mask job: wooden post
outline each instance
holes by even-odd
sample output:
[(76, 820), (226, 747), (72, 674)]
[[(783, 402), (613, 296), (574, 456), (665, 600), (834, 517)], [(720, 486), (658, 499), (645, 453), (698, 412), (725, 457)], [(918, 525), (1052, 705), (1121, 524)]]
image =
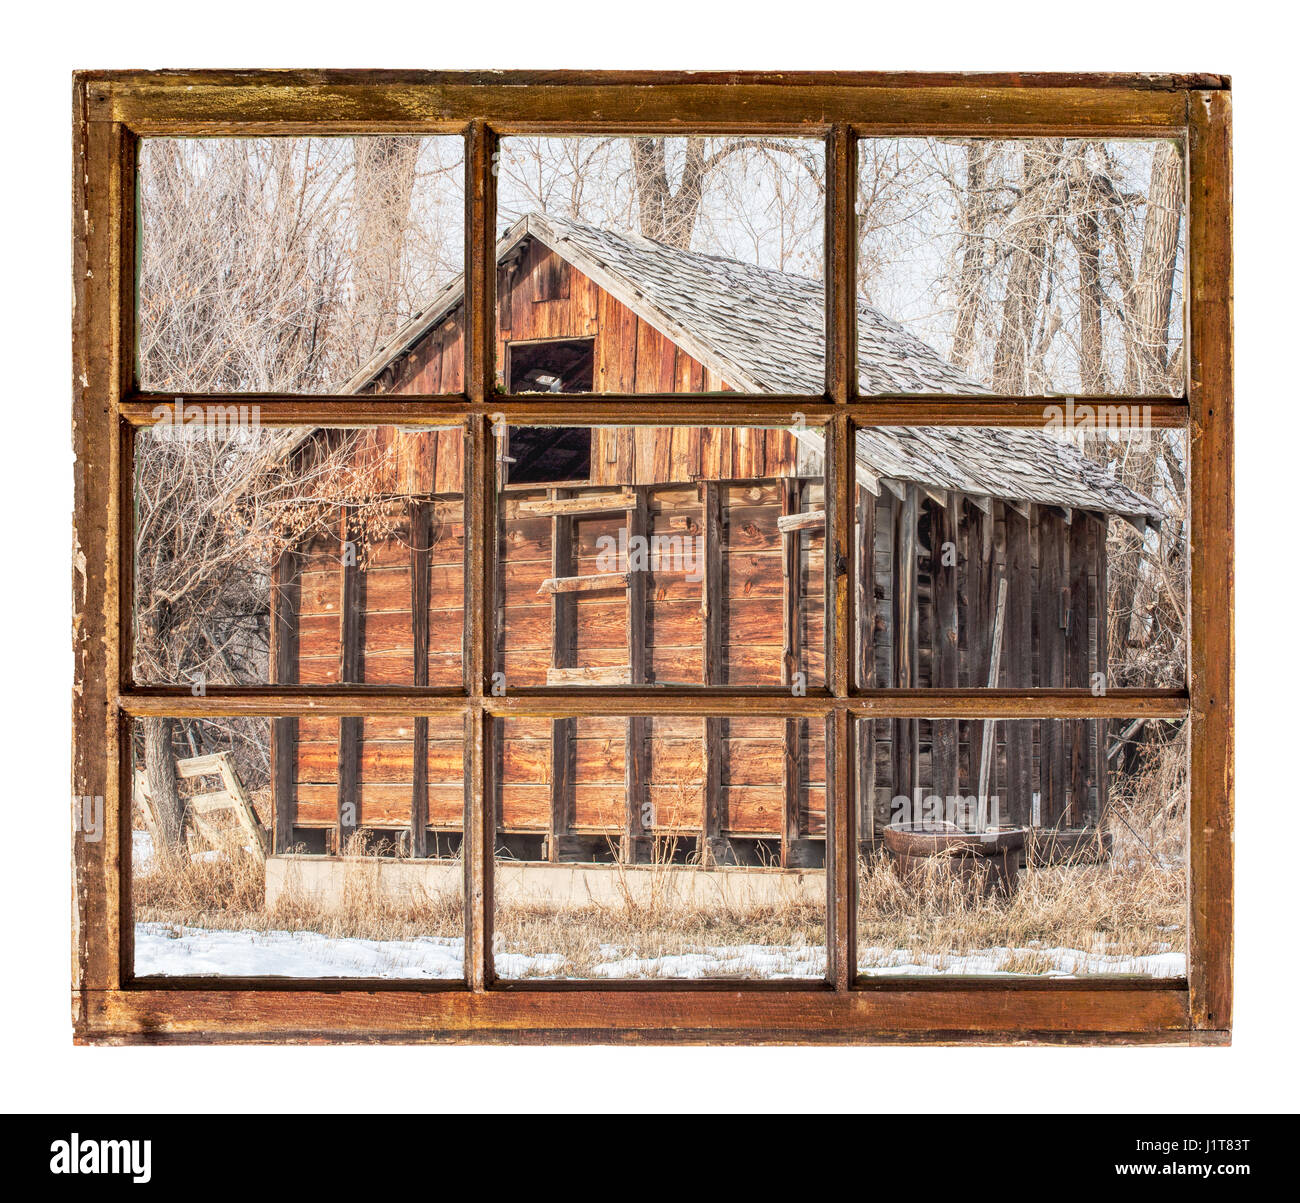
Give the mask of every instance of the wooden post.
[[(958, 688), (959, 681), (958, 582), (958, 497), (949, 493), (946, 505), (930, 502), (932, 607), (931, 622), (932, 644), (932, 685), (941, 688)], [(931, 723), (932, 790), (944, 799), (956, 797), (959, 793), (958, 726), (957, 720), (935, 720)]]
[[(893, 610), (895, 687), (905, 689), (915, 688), (917, 684), (918, 632), (917, 548), (918, 536), (918, 490), (910, 484), (905, 487), (905, 497), (895, 505), (894, 558), (894, 587)], [(918, 722), (915, 718), (894, 719), (893, 748), (893, 786), (895, 795), (905, 795), (912, 803), (918, 780)]]
[[(1038, 606), (1039, 685), (1048, 688), (1059, 688), (1065, 685), (1066, 652), (1065, 615), (1067, 526), (1060, 515), (1046, 508), (1038, 510), (1039, 551)], [(1039, 784), (1041, 795), (1041, 822), (1047, 826), (1059, 824), (1066, 811), (1066, 766), (1064, 721), (1044, 718), (1039, 723)], [(1079, 522), (1087, 520), (1080, 513)]]
[[(639, 843), (645, 831), (642, 819), (647, 783), (646, 719), (638, 716), (627, 718), (625, 730), (625, 827), (621, 859), (629, 863), (637, 862)], [(635, 571), (629, 562), (627, 569), (626, 611), (629, 682), (636, 686), (646, 682), (645, 620), (646, 616), (646, 565)], [(625, 514), (629, 549), (646, 536), (647, 528), (647, 508), (645, 490), (639, 486), (634, 489), (634, 501)]]
[[(571, 719), (555, 718), (551, 725), (550, 815), (547, 855), (549, 861), (558, 862), (562, 842), (569, 832), (570, 800), (573, 784), (571, 768), (575, 722)], [(551, 665), (556, 668), (572, 667), (576, 662), (576, 596), (558, 592), (551, 595)], [(551, 515), (551, 574), (553, 578), (567, 577), (576, 572), (573, 544), (575, 519), (570, 515), (558, 512)], [(569, 490), (549, 490), (549, 500), (558, 501), (570, 496)]]
[[(782, 684), (789, 688), (801, 663), (799, 589), (802, 536), (797, 529), (783, 534), (782, 577), (782, 623), (783, 639)], [(782, 794), (781, 867), (789, 867), (792, 846), (801, 836), (801, 756), (800, 719), (787, 718), (784, 722)], [(788, 517), (801, 512), (801, 482), (786, 477), (781, 483), (782, 515)]]
[[(705, 685), (719, 685), (726, 682), (723, 656), (725, 588), (723, 574), (723, 543), (724, 537), (722, 491), (719, 483), (708, 481), (701, 485), (703, 514), (705, 570), (702, 585), (701, 607), (703, 612), (702, 649), (703, 676)], [(705, 777), (702, 822), (698, 851), (704, 864), (712, 860), (715, 847), (713, 841), (721, 839), (725, 824), (722, 796), (723, 761), (727, 727), (724, 719), (706, 716), (703, 721), (703, 754)]]
[[(341, 624), (340, 684), (362, 684), (364, 671), (363, 654), (364, 640), (365, 586), (364, 576), (360, 568), (353, 507), (344, 506), (342, 519)], [(356, 827), (360, 811), (359, 786), (359, 762), (363, 720), (355, 715), (339, 719), (337, 851), (341, 853), (347, 839)]]
[[(1030, 553), (1030, 518), (1008, 505), (1005, 510), (1007, 553), (1007, 601), (1005, 638), (1007, 650), (1007, 687), (1015, 689), (1032, 688), (1032, 639), (1033, 601)], [(1014, 719), (1006, 724), (1007, 796), (1004, 809), (1007, 820), (1017, 826), (1025, 825), (1029, 820), (1032, 779), (1032, 722)]]
[[(274, 684), (289, 685), (298, 683), (298, 641), (300, 598), (300, 553), (291, 546), (283, 552), (277, 561), (271, 598), (273, 615), (272, 627), (274, 650), (272, 659)], [(271, 753), (273, 769), (273, 816), (272, 829), (273, 851), (282, 855), (292, 846), (294, 819), (296, 815), (296, 770), (298, 719), (291, 717), (278, 717), (271, 721)]]
[[(1089, 583), (1091, 556), (1090, 537), (1094, 522), (1082, 513), (1077, 511), (1068, 533), (1069, 577), (1069, 607), (1066, 635), (1066, 685), (1077, 688), (1088, 688), (1090, 683), (1090, 620)], [(1070, 799), (1065, 821), (1070, 824), (1081, 823), (1088, 809), (1091, 782), (1090, 739), (1091, 723), (1087, 720), (1073, 720), (1066, 724), (1069, 729), (1069, 789)]]
[[(432, 535), (432, 502), (415, 500), (410, 508), (411, 597), (415, 687), (428, 686), (430, 572)], [(428, 800), (428, 716), (416, 716), (414, 720), (412, 801), (411, 808), (411, 856), (421, 858), (427, 856)]]
[[(988, 802), (996, 752), (995, 738), (996, 724), (992, 719), (983, 722), (977, 796), (977, 831), (983, 832), (988, 826)], [(994, 611), (995, 615), (990, 640), (989, 665), (987, 681), (987, 688), (992, 689), (998, 686), (1006, 608), (1007, 588), (1005, 577), (999, 577)]]
[[(867, 489), (858, 484), (857, 519), (857, 569), (855, 581), (856, 604), (857, 682), (860, 688), (869, 689), (876, 686), (875, 659), (875, 594), (874, 553), (876, 497)], [(875, 742), (875, 720), (871, 718), (858, 719), (854, 733), (858, 762), (857, 782), (858, 796), (858, 839), (860, 843), (873, 841), (874, 837)]]
[[(1097, 672), (1101, 674), (1106, 690), (1110, 687), (1109, 642), (1109, 608), (1107, 544), (1108, 518), (1103, 515), (1096, 523), (1094, 531), (1096, 554)], [(1095, 724), (1096, 729), (1095, 752), (1095, 776), (1097, 795), (1096, 821), (1100, 823), (1108, 808), (1109, 779), (1107, 749), (1111, 723), (1105, 719), (1096, 719)]]

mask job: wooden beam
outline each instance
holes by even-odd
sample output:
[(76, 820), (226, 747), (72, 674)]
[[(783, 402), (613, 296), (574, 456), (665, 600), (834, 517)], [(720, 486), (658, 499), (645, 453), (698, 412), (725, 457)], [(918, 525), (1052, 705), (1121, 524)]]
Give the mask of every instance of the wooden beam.
[[(1090, 682), (1090, 611), (1089, 588), (1094, 523), (1082, 516), (1080, 520), (1071, 524), (1068, 535), (1069, 588), (1068, 595), (1069, 607), (1066, 626), (1066, 686), (1086, 689)], [(1079, 824), (1088, 810), (1092, 779), (1092, 762), (1088, 754), (1092, 725), (1087, 720), (1074, 720), (1067, 723), (1069, 739), (1069, 807), (1066, 813), (1067, 823)]]
[[(414, 660), (414, 685), (419, 688), (428, 686), (430, 569), (433, 526), (433, 505), (427, 501), (412, 501), (410, 509), (410, 549), (412, 624)], [(428, 716), (416, 716), (413, 725), (413, 769), (411, 819), (411, 856), (421, 858), (427, 855), (428, 799)]]
[[(272, 593), (273, 685), (296, 684), (298, 679), (298, 647), (300, 584), (300, 558), (297, 549), (292, 546), (283, 552), (276, 562)], [(296, 815), (296, 772), (298, 719), (291, 717), (277, 717), (271, 720), (271, 747), (273, 790), (272, 846), (277, 855), (287, 852), (293, 843), (293, 828)]]
[(816, 510), (800, 513), (796, 513), (780, 516), (777, 521), (778, 530), (783, 534), (795, 533), (809, 529), (818, 529), (824, 527), (826, 517), (825, 510)]
[[(563, 839), (569, 834), (572, 786), (573, 719), (553, 719), (551, 732), (550, 827), (547, 848), (548, 861), (558, 862)], [(577, 683), (581, 678), (558, 681), (551, 675), (571, 671), (576, 657), (576, 599), (570, 594), (558, 593), (553, 596), (551, 608), (551, 668), (548, 674), (548, 684)], [(554, 508), (551, 513), (551, 569), (553, 579), (567, 578), (574, 572), (574, 520), (570, 512)], [(551, 490), (547, 502), (558, 506), (569, 500), (568, 490)]]
[[(701, 487), (704, 540), (704, 576), (701, 586), (703, 679), (707, 687), (725, 684), (724, 642), (725, 592), (724, 567), (724, 517), (721, 485), (707, 480)], [(727, 820), (723, 812), (722, 783), (727, 730), (726, 719), (706, 715), (703, 721), (703, 754), (705, 783), (701, 832), (698, 852), (705, 863), (711, 858), (712, 841), (720, 839)]]
[[(931, 500), (929, 504), (931, 531), (931, 593), (932, 686), (945, 689), (959, 687), (958, 570), (959, 506), (954, 502), (945, 506)], [(944, 799), (959, 795), (959, 733), (957, 720), (936, 720), (931, 723), (932, 744), (931, 749), (932, 791)]]
[(590, 592), (624, 588), (628, 588), (635, 573), (617, 572), (550, 578), (544, 580), (538, 590), (538, 595), (548, 593), (552, 594)]
[(587, 516), (628, 510), (637, 504), (633, 492), (621, 492), (616, 494), (575, 496), (559, 495), (561, 491), (552, 491), (552, 495), (545, 500), (520, 500), (517, 504), (517, 510), (520, 516)]
[[(1058, 689), (1065, 685), (1066, 663), (1066, 636), (1068, 528), (1058, 510), (1040, 507), (1038, 514), (1039, 568), (1037, 602), (1038, 626), (1038, 686)], [(1057, 720), (1039, 720), (1039, 784), (1041, 799), (1040, 817), (1044, 825), (1056, 825), (1066, 814), (1067, 767), (1064, 722)]]
[[(1016, 506), (1008, 505), (1005, 511), (1007, 562), (1006, 658), (1007, 662), (1006, 687), (1014, 689), (1032, 688), (1032, 645), (1033, 603), (1029, 521)], [(1009, 722), (1006, 727), (1006, 749), (1007, 779), (1001, 819), (1019, 826), (1027, 824), (1030, 817), (1032, 785), (1032, 722)]]
[[(647, 720), (639, 716), (628, 716), (625, 721), (625, 794), (626, 804), (622, 858), (626, 862), (637, 861), (640, 839), (645, 833), (643, 818), (648, 778)], [(629, 684), (639, 685), (647, 682), (646, 647), (646, 580), (648, 564), (633, 572), (629, 563), (626, 579), (627, 672)], [(632, 491), (633, 500), (626, 513), (628, 544), (631, 548), (647, 535), (648, 517), (645, 489), (639, 487)]]
[[(782, 685), (791, 686), (802, 661), (799, 588), (802, 554), (802, 536), (796, 531), (793, 536), (782, 541)], [(799, 839), (801, 831), (801, 719), (787, 718), (783, 725), (781, 853), (781, 867), (789, 867), (790, 846)], [(788, 478), (781, 482), (782, 516), (778, 521), (800, 517), (802, 502), (802, 483)]]
[[(1102, 674), (1108, 692), (1110, 687), (1108, 558), (1107, 541), (1108, 519), (1104, 516), (1094, 525), (1094, 534), (1097, 590), (1096, 603), (1097, 672)], [(1108, 809), (1109, 791), (1109, 772), (1106, 752), (1112, 723), (1106, 719), (1098, 719), (1095, 723), (1094, 772), (1097, 794), (1097, 822), (1103, 822)]]
[[(917, 687), (919, 607), (917, 576), (919, 502), (917, 488), (909, 485), (895, 508), (893, 628), (894, 684), (896, 688), (909, 689)], [(893, 794), (913, 798), (919, 775), (918, 719), (899, 718), (894, 721), (893, 742)]]
[[(341, 625), (340, 684), (363, 684), (364, 677), (365, 578), (359, 563), (359, 536), (352, 507), (344, 506), (342, 510), (342, 558), (340, 614)], [(339, 719), (336, 850), (341, 853), (348, 838), (358, 825), (359, 811), (359, 762), (363, 720), (355, 715)]]
[(549, 668), (547, 672), (547, 686), (576, 685), (617, 686), (634, 684), (633, 674), (627, 666), (597, 666)]

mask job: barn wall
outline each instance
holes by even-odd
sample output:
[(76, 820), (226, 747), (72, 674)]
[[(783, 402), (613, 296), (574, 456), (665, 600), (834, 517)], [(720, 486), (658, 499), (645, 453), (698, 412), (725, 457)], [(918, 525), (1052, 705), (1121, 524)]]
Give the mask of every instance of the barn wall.
[[(900, 500), (887, 490), (872, 500), (870, 571), (871, 614), (865, 656), (878, 686), (983, 688), (987, 685), (998, 576), (1006, 575), (1009, 589), (998, 683), (1003, 687), (1090, 688), (1093, 673), (1106, 671), (1104, 624), (1105, 586), (1105, 523), (1077, 511), (1069, 524), (1052, 508), (1031, 506), (1028, 520), (994, 500), (987, 514), (965, 499), (957, 499), (958, 511), (946, 515), (936, 501), (927, 498), (917, 505), (917, 654), (914, 680), (903, 681), (897, 623), (898, 584), (896, 562)], [(1029, 822), (1034, 792), (1039, 795), (1042, 824), (1094, 822), (1104, 802), (1107, 781), (1102, 753), (1108, 723), (1097, 721), (1053, 724), (1026, 720), (1013, 724), (997, 721), (989, 793), (999, 796), (1004, 821)], [(862, 831), (877, 831), (890, 820), (892, 798), (915, 788), (947, 798), (955, 771), (957, 792), (966, 797), (977, 793), (983, 723), (876, 719), (860, 727)], [(936, 613), (936, 557), (942, 555), (943, 534), (954, 544), (957, 629), (956, 681), (942, 679), (944, 623)], [(915, 779), (900, 762), (899, 749), (915, 743)], [(945, 741), (955, 746), (955, 769), (947, 769)], [(1020, 572), (1017, 547), (1026, 558)]]

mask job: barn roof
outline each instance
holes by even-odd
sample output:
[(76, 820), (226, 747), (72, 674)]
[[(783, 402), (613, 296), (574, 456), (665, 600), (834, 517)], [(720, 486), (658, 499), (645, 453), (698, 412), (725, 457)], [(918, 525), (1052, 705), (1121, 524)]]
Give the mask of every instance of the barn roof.
[[(497, 243), (498, 263), (510, 259), (531, 239), (539, 240), (736, 389), (755, 392), (820, 393), (824, 387), (824, 282), (715, 256), (676, 249), (635, 234), (617, 233), (571, 220), (533, 213), (518, 219)], [(1116, 481), (1071, 443), (1046, 431), (1005, 428), (902, 427), (861, 429), (857, 436), (858, 478), (878, 492), (879, 483), (916, 483), (925, 489), (1119, 514), (1140, 525), (1163, 517), (1156, 504)], [(865, 393), (984, 393), (983, 387), (875, 307), (858, 302), (859, 388)], [(463, 279), (457, 278), (401, 329), (348, 381), (344, 391), (360, 391), (463, 302)]]

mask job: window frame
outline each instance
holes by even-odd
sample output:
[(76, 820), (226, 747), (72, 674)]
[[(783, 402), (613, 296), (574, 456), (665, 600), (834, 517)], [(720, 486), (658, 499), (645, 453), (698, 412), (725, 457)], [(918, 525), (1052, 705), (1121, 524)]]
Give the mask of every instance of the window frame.
[[(1228, 79), (1219, 76), (800, 73), (205, 71), (199, 72), (79, 72), (73, 78), (74, 271), (73, 392), (75, 487), (73, 796), (104, 798), (104, 839), (74, 839), (74, 1034), (80, 1042), (322, 1041), (846, 1043), (1019, 1041), (1226, 1044), (1232, 1003), (1233, 587), (1231, 104)], [(852, 680), (852, 436), (854, 425), (1041, 425), (1047, 397), (861, 396), (857, 393), (854, 200), (857, 138), (901, 134), (1180, 138), (1186, 149), (1186, 389), (1180, 398), (1107, 396), (1106, 403), (1147, 405), (1153, 424), (1188, 429), (1191, 529), (1188, 686), (1174, 690), (1118, 690), (1097, 698), (1083, 689), (861, 691)], [(210, 689), (134, 685), (130, 677), (132, 433), (176, 398), (140, 391), (134, 372), (137, 145), (144, 136), (307, 134), (455, 134), (465, 138), (466, 389), (460, 396), (186, 394), (187, 404), (257, 403), (263, 425), (462, 424), (466, 431), (465, 690), (365, 686)], [(484, 806), (495, 717), (603, 714), (824, 717), (835, 741), (828, 762), (828, 974), (825, 982), (497, 982), (491, 973), (492, 847)], [(466, 980), (452, 983), (137, 978), (132, 975), (128, 723), (139, 715), (304, 715), (464, 715), (466, 734)], [(645, 422), (779, 424), (797, 417), (827, 424), (827, 686), (798, 699), (779, 689), (594, 687), (491, 693), (495, 422), (585, 425)], [(1190, 719), (1188, 977), (1154, 981), (865, 979), (856, 977), (852, 723), (859, 717), (1023, 718), (1165, 717)], [(678, 133), (689, 132), (817, 135), (826, 143), (827, 386), (821, 396), (722, 394), (546, 397), (500, 393), (495, 385), (495, 159), (498, 138), (509, 133)]]

